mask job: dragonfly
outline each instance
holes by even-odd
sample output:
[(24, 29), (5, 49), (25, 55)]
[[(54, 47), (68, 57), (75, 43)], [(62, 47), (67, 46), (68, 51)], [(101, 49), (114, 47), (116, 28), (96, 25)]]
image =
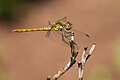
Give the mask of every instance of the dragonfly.
[(84, 47), (88, 47), (90, 43), (90, 46), (92, 42), (93, 42), (91, 37), (87, 34), (83, 32), (75, 30), (73, 27), (72, 23), (67, 20), (67, 17), (63, 17), (65, 18), (62, 18), (58, 20), (54, 23), (50, 24), (52, 23), (48, 22), (48, 25), (43, 27), (35, 28), (24, 28), (24, 29), (22, 28), (14, 29), (11, 31), (20, 33), (24, 32), (28, 32), (41, 31), (46, 31), (47, 33), (46, 32), (46, 37), (51, 37), (52, 35), (52, 39), (54, 42), (58, 42), (57, 43), (61, 41), (61, 43), (66, 43), (64, 44), (70, 45), (70, 43), (71, 37), (73, 32), (74, 34), (75, 42), (78, 46), (79, 48), (79, 46)]

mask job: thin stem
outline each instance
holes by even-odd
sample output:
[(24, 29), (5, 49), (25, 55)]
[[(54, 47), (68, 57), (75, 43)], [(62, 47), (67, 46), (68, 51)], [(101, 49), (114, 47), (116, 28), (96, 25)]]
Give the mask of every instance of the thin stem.
[(78, 62), (78, 80), (83, 80), (83, 77), (85, 65), (88, 59), (92, 54), (96, 46), (96, 44), (94, 42), (89, 52), (87, 52), (87, 48), (84, 48), (84, 52), (83, 50), (81, 61)]

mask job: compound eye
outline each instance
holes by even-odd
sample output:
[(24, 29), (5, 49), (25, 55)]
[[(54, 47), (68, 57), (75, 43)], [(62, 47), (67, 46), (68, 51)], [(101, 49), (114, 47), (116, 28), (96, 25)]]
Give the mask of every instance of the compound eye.
[(72, 25), (68, 25), (70, 26), (66, 26), (66, 30), (70, 30), (72, 27)]

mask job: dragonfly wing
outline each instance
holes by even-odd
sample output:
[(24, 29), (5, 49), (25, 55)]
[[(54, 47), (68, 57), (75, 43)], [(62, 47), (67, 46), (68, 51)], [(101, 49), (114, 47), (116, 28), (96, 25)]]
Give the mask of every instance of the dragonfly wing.
[(50, 35), (50, 31), (47, 31), (46, 36), (47, 37), (51, 36)]
[(59, 22), (66, 22), (67, 21), (67, 17), (64, 17), (58, 20), (56, 21)]
[[(92, 40), (91, 36), (83, 32), (75, 30), (75, 29), (70, 30), (73, 32), (74, 32), (74, 37), (75, 41), (77, 48), (76, 46), (77, 50), (83, 49), (84, 47), (88, 47), (88, 48), (92, 45), (94, 41)], [(54, 42), (63, 46), (68, 47), (69, 47), (69, 45), (65, 43), (67, 42), (68, 44), (70, 42), (71, 38), (71, 36), (66, 37), (64, 38), (66, 42), (63, 41), (62, 38), (62, 32), (60, 31), (50, 31), (50, 35), (49, 38)]]
[[(54, 42), (63, 46), (68, 47), (69, 47), (69, 45), (65, 43), (62, 39), (62, 32), (60, 31), (50, 31), (50, 35), (49, 38)], [(66, 38), (65, 38), (65, 40), (68, 44), (70, 39)]]
[(73, 29), (72, 31), (74, 32), (75, 43), (79, 46), (79, 49), (83, 49), (84, 47), (88, 47), (89, 48), (94, 42), (91, 37), (91, 36), (83, 32)]

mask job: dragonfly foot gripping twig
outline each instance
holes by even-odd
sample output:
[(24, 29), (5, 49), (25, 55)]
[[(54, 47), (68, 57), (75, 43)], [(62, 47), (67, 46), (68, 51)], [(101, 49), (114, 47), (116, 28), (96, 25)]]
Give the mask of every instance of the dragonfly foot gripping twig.
[[(59, 78), (73, 66), (76, 62), (76, 58), (78, 54), (79, 53), (75, 51), (76, 42), (75, 44), (74, 39), (74, 33), (72, 33), (73, 35), (71, 37), (70, 45), (71, 51), (71, 55), (70, 59), (68, 63), (65, 67), (60, 69), (57, 74), (56, 73), (52, 79), (53, 80), (57, 80)], [(50, 76), (46, 78), (48, 79), (46, 80), (51, 80)]]
[[(71, 37), (70, 45), (71, 51), (71, 55), (70, 59), (68, 63), (65, 67), (60, 69), (57, 74), (56, 73), (52, 79), (50, 76), (49, 77), (48, 75), (47, 80), (57, 80), (59, 78), (71, 68), (76, 62), (76, 58), (78, 54), (77, 50), (76, 52), (75, 50), (77, 45), (74, 41), (74, 33), (72, 33), (73, 35)], [(96, 46), (96, 45), (94, 42), (90, 50), (91, 51), (87, 51), (87, 48), (84, 48), (84, 52), (83, 50), (81, 61), (78, 62), (78, 78), (79, 80), (83, 80), (83, 75), (85, 64), (88, 59), (92, 54)]]

